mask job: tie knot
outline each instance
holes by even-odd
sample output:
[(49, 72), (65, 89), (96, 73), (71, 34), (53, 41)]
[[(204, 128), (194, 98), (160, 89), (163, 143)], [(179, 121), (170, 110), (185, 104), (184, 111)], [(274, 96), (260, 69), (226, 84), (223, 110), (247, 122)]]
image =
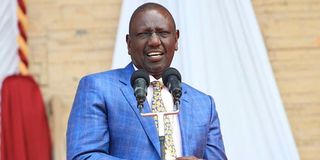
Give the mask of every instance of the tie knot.
[(163, 85), (162, 82), (158, 81), (153, 81), (152, 83), (151, 81), (151, 86), (152, 84), (153, 88), (157, 88), (161, 89)]

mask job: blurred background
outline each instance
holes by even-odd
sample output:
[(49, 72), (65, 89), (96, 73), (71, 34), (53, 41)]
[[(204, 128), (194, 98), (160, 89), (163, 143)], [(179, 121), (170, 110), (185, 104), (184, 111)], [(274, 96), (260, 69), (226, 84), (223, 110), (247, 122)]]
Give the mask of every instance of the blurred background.
[[(79, 80), (85, 75), (111, 69), (122, 4), (121, 0), (45, 0), (26, 0), (28, 27), (27, 31), (29, 52), (28, 56), (29, 64), (29, 72), (35, 79), (41, 89), (50, 128), (54, 159), (58, 160), (65, 159), (66, 148), (65, 144), (66, 124)], [(301, 160), (314, 160), (319, 159), (320, 145), (320, 1), (316, 0), (251, 0), (252, 5), (265, 45), (276, 83), (278, 87), (289, 124)], [(125, 37), (121, 40), (125, 43)]]

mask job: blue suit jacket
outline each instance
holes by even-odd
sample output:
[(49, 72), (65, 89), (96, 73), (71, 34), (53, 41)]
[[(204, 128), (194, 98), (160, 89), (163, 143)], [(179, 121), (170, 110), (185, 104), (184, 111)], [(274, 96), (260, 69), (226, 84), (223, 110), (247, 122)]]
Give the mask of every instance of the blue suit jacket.
[[(108, 71), (87, 76), (81, 79), (78, 88), (70, 115), (68, 124), (67, 135), (67, 160), (76, 159), (135, 159), (140, 160), (145, 159), (152, 160), (156, 160), (160, 159), (160, 145), (157, 131), (154, 121), (152, 117), (142, 117), (139, 112), (132, 88), (130, 84), (130, 78), (135, 69), (130, 63), (126, 68)], [(181, 98), (181, 103), (179, 116), (179, 120), (181, 132), (183, 156), (195, 156), (199, 158), (214, 160), (226, 159), (223, 142), (220, 130), (219, 121), (213, 100), (211, 97), (183, 83), (182, 84), (183, 94)], [(144, 112), (151, 112), (147, 100), (144, 104)]]

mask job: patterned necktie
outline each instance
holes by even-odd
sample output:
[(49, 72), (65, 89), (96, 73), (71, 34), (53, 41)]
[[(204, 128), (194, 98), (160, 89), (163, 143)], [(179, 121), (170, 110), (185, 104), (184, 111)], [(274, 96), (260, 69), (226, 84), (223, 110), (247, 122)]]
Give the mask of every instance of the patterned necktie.
[[(173, 134), (173, 129), (170, 120), (168, 116), (164, 116), (165, 140), (165, 149), (166, 155), (168, 155), (175, 158), (176, 156), (176, 151), (174, 146), (172, 134)], [(161, 93), (162, 83), (158, 81), (154, 81), (150, 83), (153, 87), (152, 107), (152, 112), (166, 112), (163, 101), (161, 97)], [(157, 128), (158, 130), (158, 117), (156, 116), (154, 117)], [(161, 116), (160, 118), (162, 118)]]

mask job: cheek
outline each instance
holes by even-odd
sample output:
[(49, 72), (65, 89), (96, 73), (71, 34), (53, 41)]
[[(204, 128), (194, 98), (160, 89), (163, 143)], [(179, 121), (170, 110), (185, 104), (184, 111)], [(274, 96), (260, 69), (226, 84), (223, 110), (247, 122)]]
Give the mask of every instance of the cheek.
[(167, 53), (171, 56), (172, 55), (173, 55), (176, 50), (176, 46), (171, 44), (172, 45), (167, 45), (166, 48)]
[(167, 47), (166, 48), (171, 51), (175, 50), (175, 49), (177, 45), (177, 41), (176, 41), (172, 38), (164, 41), (163, 40), (163, 44)]
[(135, 39), (132, 43), (133, 48), (137, 49), (141, 49), (142, 48), (143, 49), (146, 44), (146, 41), (144, 40), (139, 40)]

